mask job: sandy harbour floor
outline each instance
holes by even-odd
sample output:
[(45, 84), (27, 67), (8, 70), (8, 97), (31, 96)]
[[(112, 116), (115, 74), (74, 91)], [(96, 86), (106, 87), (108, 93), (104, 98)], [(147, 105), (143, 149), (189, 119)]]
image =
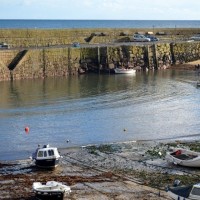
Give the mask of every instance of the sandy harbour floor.
[[(59, 181), (71, 187), (71, 193), (65, 197), (65, 199), (76, 200), (157, 200), (166, 200), (170, 199), (165, 190), (166, 186), (172, 184), (175, 179), (181, 180), (181, 183), (193, 183), (199, 180), (200, 173), (198, 169), (180, 167), (167, 162), (164, 158), (165, 153), (171, 146), (167, 144), (149, 141), (131, 141), (133, 142), (117, 143), (100, 145), (96, 145), (77, 148), (73, 148), (59, 149), (62, 156), (60, 164), (55, 170), (45, 170), (37, 169), (32, 160), (23, 160), (8, 162), (0, 162), (0, 199), (13, 200), (19, 200), (36, 199), (32, 189), (32, 184), (36, 181), (42, 182), (51, 181)], [(172, 144), (188, 148), (187, 143), (176, 142)]]

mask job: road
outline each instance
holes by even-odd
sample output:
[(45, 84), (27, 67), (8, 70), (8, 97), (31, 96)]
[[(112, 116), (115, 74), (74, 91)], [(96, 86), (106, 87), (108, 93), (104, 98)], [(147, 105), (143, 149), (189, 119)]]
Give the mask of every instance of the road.
[(168, 40), (163, 40), (152, 42), (116, 42), (112, 43), (90, 44), (88, 43), (80, 44), (80, 47), (73, 47), (73, 45), (72, 44), (60, 45), (45, 46), (41, 46), (23, 47), (12, 47), (5, 49), (7, 48), (0, 48), (0, 50), (21, 50), (28, 49), (26, 50), (33, 49), (43, 49), (60, 48), (70, 48), (68, 47), (75, 48), (80, 48), (103, 47), (120, 46), (143, 46), (156, 44), (173, 43), (181, 43), (190, 42), (194, 42), (196, 41), (178, 40), (166, 39)]

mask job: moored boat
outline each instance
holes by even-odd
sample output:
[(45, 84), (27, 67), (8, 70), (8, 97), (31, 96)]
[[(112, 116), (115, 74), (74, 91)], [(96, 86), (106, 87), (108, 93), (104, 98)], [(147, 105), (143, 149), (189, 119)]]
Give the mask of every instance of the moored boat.
[(126, 69), (128, 68), (114, 68), (114, 72), (117, 74), (135, 74), (136, 72), (136, 70), (131, 68)]
[(49, 181), (45, 183), (38, 182), (34, 182), (32, 187), (35, 194), (35, 197), (40, 200), (63, 200), (65, 196), (71, 192), (71, 191), (70, 187), (63, 184), (59, 182), (53, 181)]
[(185, 149), (181, 148), (177, 149), (175, 149), (171, 152), (167, 152), (166, 155), (166, 159), (168, 162), (172, 162), (172, 163), (184, 166), (191, 167), (200, 167), (200, 153)]
[(175, 200), (200, 200), (200, 184), (193, 184), (195, 185), (181, 186), (171, 187), (167, 187), (167, 192), (170, 197)]
[(44, 168), (54, 168), (58, 166), (59, 161), (61, 157), (59, 153), (57, 148), (55, 147), (51, 147), (48, 145), (44, 145), (42, 148), (38, 147), (35, 152), (34, 154), (33, 152), (32, 159), (36, 161), (35, 162), (36, 166)]

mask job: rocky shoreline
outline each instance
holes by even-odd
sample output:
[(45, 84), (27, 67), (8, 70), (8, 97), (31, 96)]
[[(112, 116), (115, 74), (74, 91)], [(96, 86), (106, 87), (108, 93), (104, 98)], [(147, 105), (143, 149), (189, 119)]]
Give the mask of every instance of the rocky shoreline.
[(29, 200), (34, 199), (34, 194), (32, 190), (32, 184), (36, 181), (44, 182), (53, 180), (58, 181), (70, 186), (72, 191), (70, 195), (65, 199), (88, 199), (86, 200), (95, 199), (111, 199), (115, 200), (134, 199), (145, 200), (170, 199), (165, 191), (165, 186), (173, 184), (175, 179), (180, 179), (182, 184), (185, 184), (198, 182), (200, 173), (197, 169), (185, 168), (169, 163), (165, 160), (165, 154), (168, 149), (175, 146), (180, 146), (186, 148), (191, 148), (199, 152), (200, 143), (195, 141), (185, 142), (178, 141), (168, 143), (164, 142), (144, 141), (132, 141), (130, 142), (96, 145), (87, 146), (78, 148), (59, 149), (63, 157), (59, 166), (54, 170), (41, 170), (36, 168), (31, 160), (22, 160), (10, 162), (5, 162), (0, 164), (0, 199), (9, 200), (7, 199), (20, 200)]

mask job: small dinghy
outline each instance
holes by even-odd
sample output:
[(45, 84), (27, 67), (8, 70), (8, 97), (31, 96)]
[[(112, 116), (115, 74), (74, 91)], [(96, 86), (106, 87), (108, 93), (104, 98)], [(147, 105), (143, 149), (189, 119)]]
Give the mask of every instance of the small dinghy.
[(167, 187), (167, 192), (170, 197), (175, 200), (200, 200), (200, 184), (194, 184), (196, 185), (181, 186), (171, 187)]
[(116, 74), (135, 74), (136, 72), (136, 70), (135, 69), (131, 69), (130, 67), (130, 69), (122, 68), (114, 68), (115, 75)]
[(200, 154), (199, 152), (195, 152), (190, 150), (179, 148), (180, 149), (175, 149), (171, 152), (167, 152), (165, 157), (168, 162), (172, 162), (172, 163), (184, 166), (191, 167), (200, 167)]
[(54, 168), (58, 166), (59, 160), (61, 157), (59, 153), (57, 148), (55, 147), (51, 147), (48, 145), (44, 145), (42, 148), (38, 147), (34, 153), (33, 152), (32, 159), (36, 161), (35, 162), (36, 166), (43, 168)]
[(33, 185), (33, 190), (35, 194), (36, 199), (41, 200), (63, 200), (65, 196), (71, 192), (71, 191), (70, 187), (63, 184), (59, 182), (53, 181), (49, 181), (45, 183), (38, 182), (34, 182)]

